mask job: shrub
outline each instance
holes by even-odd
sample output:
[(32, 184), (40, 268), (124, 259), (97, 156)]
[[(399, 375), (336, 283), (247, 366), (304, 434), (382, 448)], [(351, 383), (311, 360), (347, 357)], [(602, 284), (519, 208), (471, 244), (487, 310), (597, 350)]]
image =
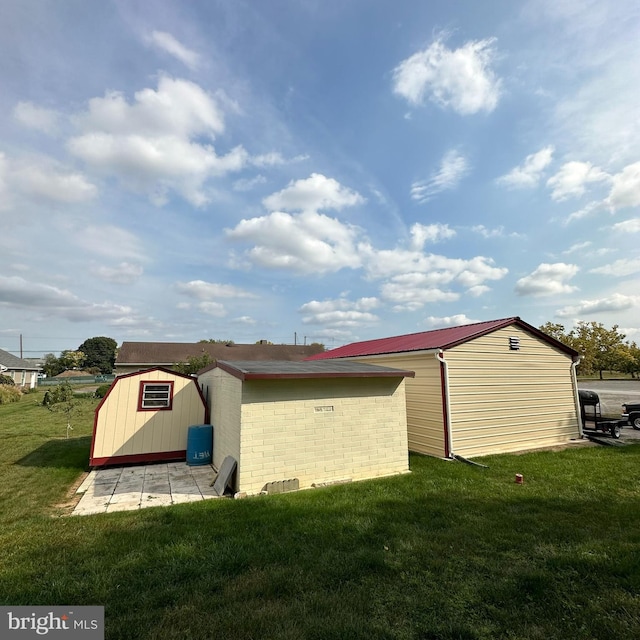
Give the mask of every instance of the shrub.
[(13, 378), (9, 376), (4, 374), (0, 374), (0, 385), (14, 386), (15, 384)]
[(111, 385), (107, 384), (105, 384), (100, 386), (96, 389), (95, 394), (94, 394), (96, 398), (104, 398), (104, 397), (108, 391)]
[(14, 386), (0, 384), (0, 404), (6, 404), (19, 401), (22, 394), (19, 389)]

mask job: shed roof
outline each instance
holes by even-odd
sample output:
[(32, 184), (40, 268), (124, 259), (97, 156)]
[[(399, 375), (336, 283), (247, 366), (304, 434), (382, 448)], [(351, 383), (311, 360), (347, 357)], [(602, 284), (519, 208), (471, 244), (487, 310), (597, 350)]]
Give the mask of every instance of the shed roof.
[(190, 357), (200, 357), (207, 353), (212, 359), (233, 360), (275, 360), (300, 361), (319, 352), (323, 348), (318, 345), (290, 345), (215, 343), (181, 343), (159, 342), (128, 342), (124, 341), (119, 349), (116, 360), (116, 366), (131, 365), (170, 365), (187, 361)]
[(353, 343), (328, 351), (311, 356), (306, 360), (313, 361), (336, 358), (344, 358), (371, 355), (376, 355), (427, 350), (447, 349), (511, 325), (516, 325), (533, 334), (574, 358), (579, 353), (517, 317), (500, 319), (392, 337)]
[(18, 357), (4, 350), (0, 349), (0, 364), (11, 370), (39, 370), (42, 368), (29, 361)]
[(263, 361), (220, 361), (199, 373), (203, 373), (217, 367), (242, 380), (275, 379), (343, 378), (400, 377), (414, 377), (415, 372), (351, 361), (342, 361), (328, 360), (317, 362)]

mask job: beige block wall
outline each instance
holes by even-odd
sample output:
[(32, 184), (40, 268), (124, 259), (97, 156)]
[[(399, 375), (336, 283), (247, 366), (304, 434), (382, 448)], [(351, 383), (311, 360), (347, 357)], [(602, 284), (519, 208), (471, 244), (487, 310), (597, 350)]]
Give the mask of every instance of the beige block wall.
[(218, 368), (215, 368), (199, 376), (199, 382), (203, 388), (208, 402), (211, 421), (213, 428), (213, 465), (219, 469), (225, 457), (230, 455), (240, 464), (240, 438), (242, 387), (242, 381)]
[[(449, 369), (449, 392), (451, 412), (453, 451), (459, 455), (468, 456), (532, 449), (563, 443), (579, 436), (578, 417), (575, 404), (574, 382), (571, 367), (571, 357), (517, 326), (501, 329), (446, 351), (445, 356)], [(520, 338), (520, 349), (514, 352), (509, 349), (509, 336)]]
[(409, 451), (441, 457), (445, 455), (445, 440), (440, 365), (433, 352), (420, 352), (416, 354), (391, 354), (353, 358), (367, 363), (401, 369), (415, 372), (415, 377), (406, 379), (406, 394), (408, 445)]
[[(117, 379), (115, 385), (98, 411), (93, 448), (93, 458), (186, 450), (188, 429), (190, 425), (203, 424), (205, 413), (203, 404), (194, 381), (160, 371), (153, 371), (143, 375)], [(137, 411), (141, 381), (174, 381), (172, 410), (150, 411)]]
[(298, 478), (302, 489), (318, 483), (347, 479), (357, 480), (406, 472), (408, 467), (405, 392), (403, 378), (343, 378), (333, 379), (271, 381), (247, 381), (243, 383), (239, 477), (239, 490), (254, 493), (260, 492), (267, 482)]

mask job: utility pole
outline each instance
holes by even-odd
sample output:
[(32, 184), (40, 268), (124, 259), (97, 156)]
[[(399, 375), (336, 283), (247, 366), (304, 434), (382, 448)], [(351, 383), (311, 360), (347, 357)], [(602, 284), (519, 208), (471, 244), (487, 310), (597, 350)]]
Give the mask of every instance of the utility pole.
[(19, 338), (20, 342), (20, 357), (22, 360), (23, 356), (23, 337), (21, 333)]

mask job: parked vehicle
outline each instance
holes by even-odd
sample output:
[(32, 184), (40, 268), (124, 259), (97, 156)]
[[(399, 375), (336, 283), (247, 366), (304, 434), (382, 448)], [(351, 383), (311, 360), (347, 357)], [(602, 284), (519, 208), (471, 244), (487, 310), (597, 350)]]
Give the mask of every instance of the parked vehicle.
[(640, 403), (626, 403), (622, 405), (623, 410), (622, 417), (624, 419), (636, 430), (640, 430)]
[[(592, 431), (608, 433), (615, 439), (619, 439), (621, 434), (621, 428), (627, 424), (626, 420), (613, 419), (605, 417), (602, 417), (599, 396), (595, 391), (581, 389), (578, 391), (580, 404), (582, 422), (584, 431)], [(639, 416), (639, 424), (637, 428), (640, 429), (640, 413)]]

